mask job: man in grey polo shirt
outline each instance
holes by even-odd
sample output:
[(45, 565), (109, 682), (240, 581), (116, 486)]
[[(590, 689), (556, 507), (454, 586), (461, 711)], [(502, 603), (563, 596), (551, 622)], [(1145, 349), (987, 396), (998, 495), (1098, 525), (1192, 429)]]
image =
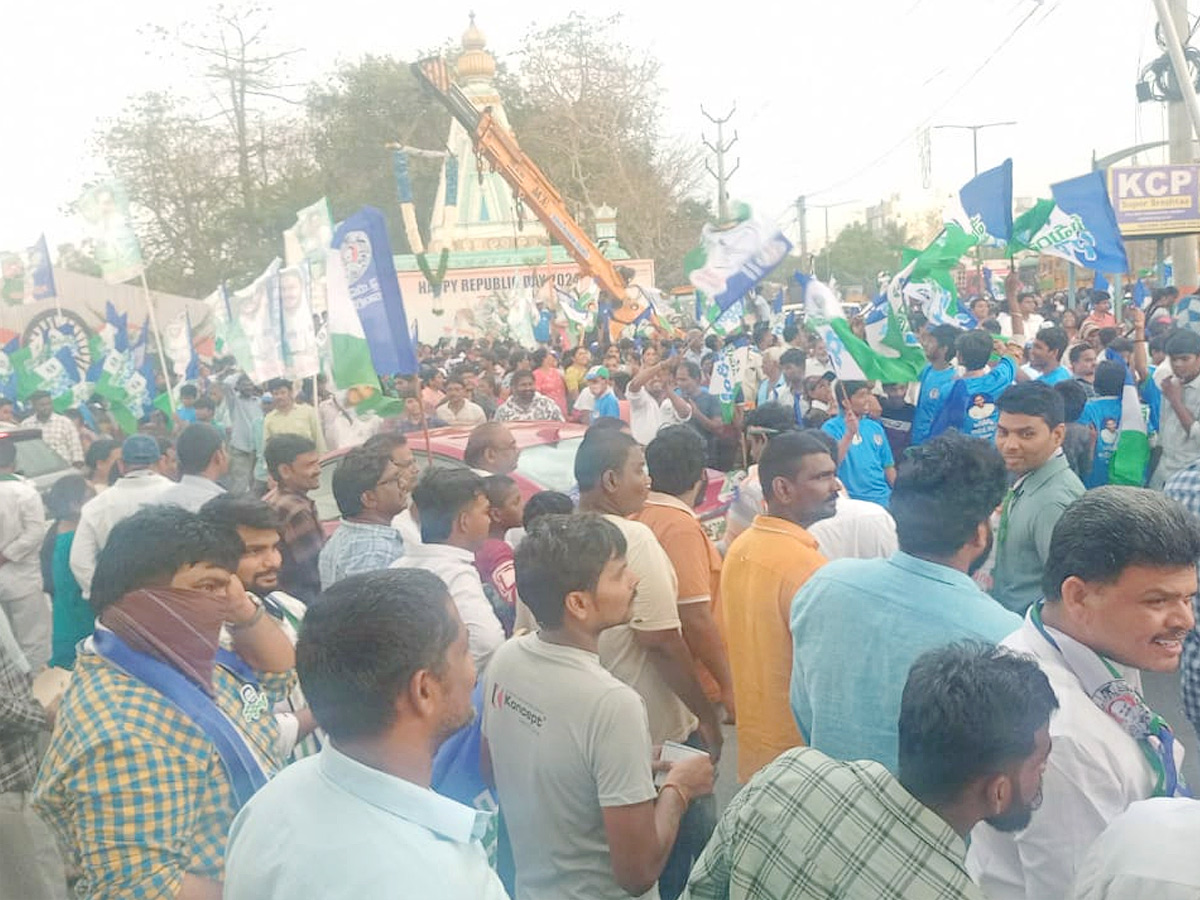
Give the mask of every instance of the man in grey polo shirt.
[(1065, 432), (1063, 398), (1052, 387), (1040, 382), (1025, 382), (1008, 387), (998, 399), (999, 417), (995, 441), (1009, 472), (1017, 477), (1004, 499), (996, 540), (993, 597), (1011, 611), (1023, 616), (1031, 604), (1042, 597), (1041, 581), (1054, 528), (1066, 507), (1085, 493), (1083, 485), (1071, 469), (1062, 451)]

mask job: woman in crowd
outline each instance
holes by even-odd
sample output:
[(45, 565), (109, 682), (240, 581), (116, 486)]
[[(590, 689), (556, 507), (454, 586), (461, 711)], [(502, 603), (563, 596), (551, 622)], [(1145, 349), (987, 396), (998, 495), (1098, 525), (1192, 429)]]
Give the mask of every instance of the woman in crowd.
[(92, 485), (83, 475), (71, 474), (57, 480), (46, 496), (45, 504), (52, 520), (42, 548), (42, 573), (45, 590), (52, 598), (52, 653), (49, 665), (73, 670), (78, 642), (93, 634), (95, 618), (91, 606), (83, 597), (81, 589), (69, 565), (70, 553), (83, 504), (96, 495)]

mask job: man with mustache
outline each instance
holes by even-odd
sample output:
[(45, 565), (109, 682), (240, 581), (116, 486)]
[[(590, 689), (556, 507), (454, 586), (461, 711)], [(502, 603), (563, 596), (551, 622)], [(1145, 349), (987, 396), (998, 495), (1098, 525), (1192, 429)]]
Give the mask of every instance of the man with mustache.
[(896, 524), (899, 550), (888, 559), (840, 559), (823, 566), (800, 589), (791, 605), (792, 659), (790, 691), (791, 708), (805, 742), (833, 758), (845, 760), (873, 759), (896, 772), (897, 722), (904, 679), (914, 661), (924, 652), (958, 640), (1000, 641), (1021, 624), (1019, 618), (998, 605), (978, 588), (971, 576), (990, 551), (992, 536), (989, 519), (1005, 491), (1005, 471), (999, 453), (988, 443), (950, 432), (909, 450), (896, 480), (890, 510)]
[(1140, 671), (1174, 672), (1178, 668), (1185, 635), (1195, 626), (1192, 603), (1197, 590), (1196, 560), (1200, 557), (1200, 523), (1181, 504), (1156, 492), (1138, 488), (1107, 486), (1090, 491), (1067, 508), (1053, 530), (1042, 586), (1044, 598), (1030, 607), (1023, 624), (1002, 643), (1012, 650), (1033, 655), (1057, 694), (1062, 709), (1050, 727), (1055, 750), (1045, 778), (1046, 804), (1029, 828), (1018, 834), (1003, 834), (983, 824), (973, 831), (967, 866), (991, 900), (1033, 900), (1067, 896), (1085, 853), (1105, 827), (1132, 803), (1157, 796), (1187, 796), (1179, 771), (1183, 753), (1166, 722), (1144, 703)]

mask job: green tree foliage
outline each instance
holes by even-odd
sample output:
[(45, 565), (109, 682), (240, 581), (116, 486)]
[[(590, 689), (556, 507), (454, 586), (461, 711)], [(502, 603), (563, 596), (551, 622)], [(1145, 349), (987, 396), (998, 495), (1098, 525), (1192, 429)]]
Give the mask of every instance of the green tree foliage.
[(877, 277), (880, 272), (896, 273), (900, 265), (900, 250), (907, 242), (904, 226), (887, 222), (881, 232), (873, 231), (861, 222), (855, 222), (841, 230), (829, 246), (818, 253), (815, 260), (815, 275), (823, 281), (828, 281), (831, 273), (839, 285), (846, 287), (858, 284), (868, 296), (875, 294)]

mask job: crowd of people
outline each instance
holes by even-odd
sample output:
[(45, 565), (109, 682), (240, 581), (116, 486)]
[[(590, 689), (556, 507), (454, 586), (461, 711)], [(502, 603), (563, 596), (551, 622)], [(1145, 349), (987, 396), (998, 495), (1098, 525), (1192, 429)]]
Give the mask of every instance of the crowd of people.
[[(36, 393), (25, 421), (72, 468), (43, 495), (19, 473), (17, 440), (0, 438), (0, 897), (177, 898), (380, 897), (400, 892), (419, 898), (802, 898), (1170, 900), (1200, 895), (1200, 868), (1184, 842), (1200, 835), (1200, 813), (1180, 771), (1185, 742), (1141, 691), (1141, 672), (1181, 672), (1184, 709), (1200, 731), (1200, 643), (1194, 618), (1200, 533), (1200, 334), (1175, 324), (1169, 292), (1115, 320), (1107, 295), (1093, 294), (1085, 314), (1008, 283), (1006, 298), (971, 302), (972, 328), (912, 320), (929, 363), (910, 384), (842, 379), (828, 348), (798, 321), (751, 321), (733, 350), (739, 372), (732, 406), (708, 390), (722, 341), (697, 329), (681, 337), (531, 352), (486, 338), (421, 347), (418, 375), (385, 379), (396, 414), (362, 413), (320, 379), (259, 385), (222, 359), (178, 390), (178, 407), (125, 436), (99, 405), (66, 417)], [(572, 491), (529, 490), (512, 422), (581, 422)], [(432, 465), (415, 438), (447, 426), (467, 436), (461, 465)], [(717, 767), (736, 742), (738, 792), (722, 810), (713, 795)], [(714, 468), (727, 480), (721, 528), (697, 515)], [(1117, 449), (1129, 429), (1148, 435), (1152, 454), (1131, 477)], [(330, 451), (328, 485), (341, 517), (323, 522), (313, 498)], [(21, 421), (13, 402), (0, 399), (0, 424)]]

